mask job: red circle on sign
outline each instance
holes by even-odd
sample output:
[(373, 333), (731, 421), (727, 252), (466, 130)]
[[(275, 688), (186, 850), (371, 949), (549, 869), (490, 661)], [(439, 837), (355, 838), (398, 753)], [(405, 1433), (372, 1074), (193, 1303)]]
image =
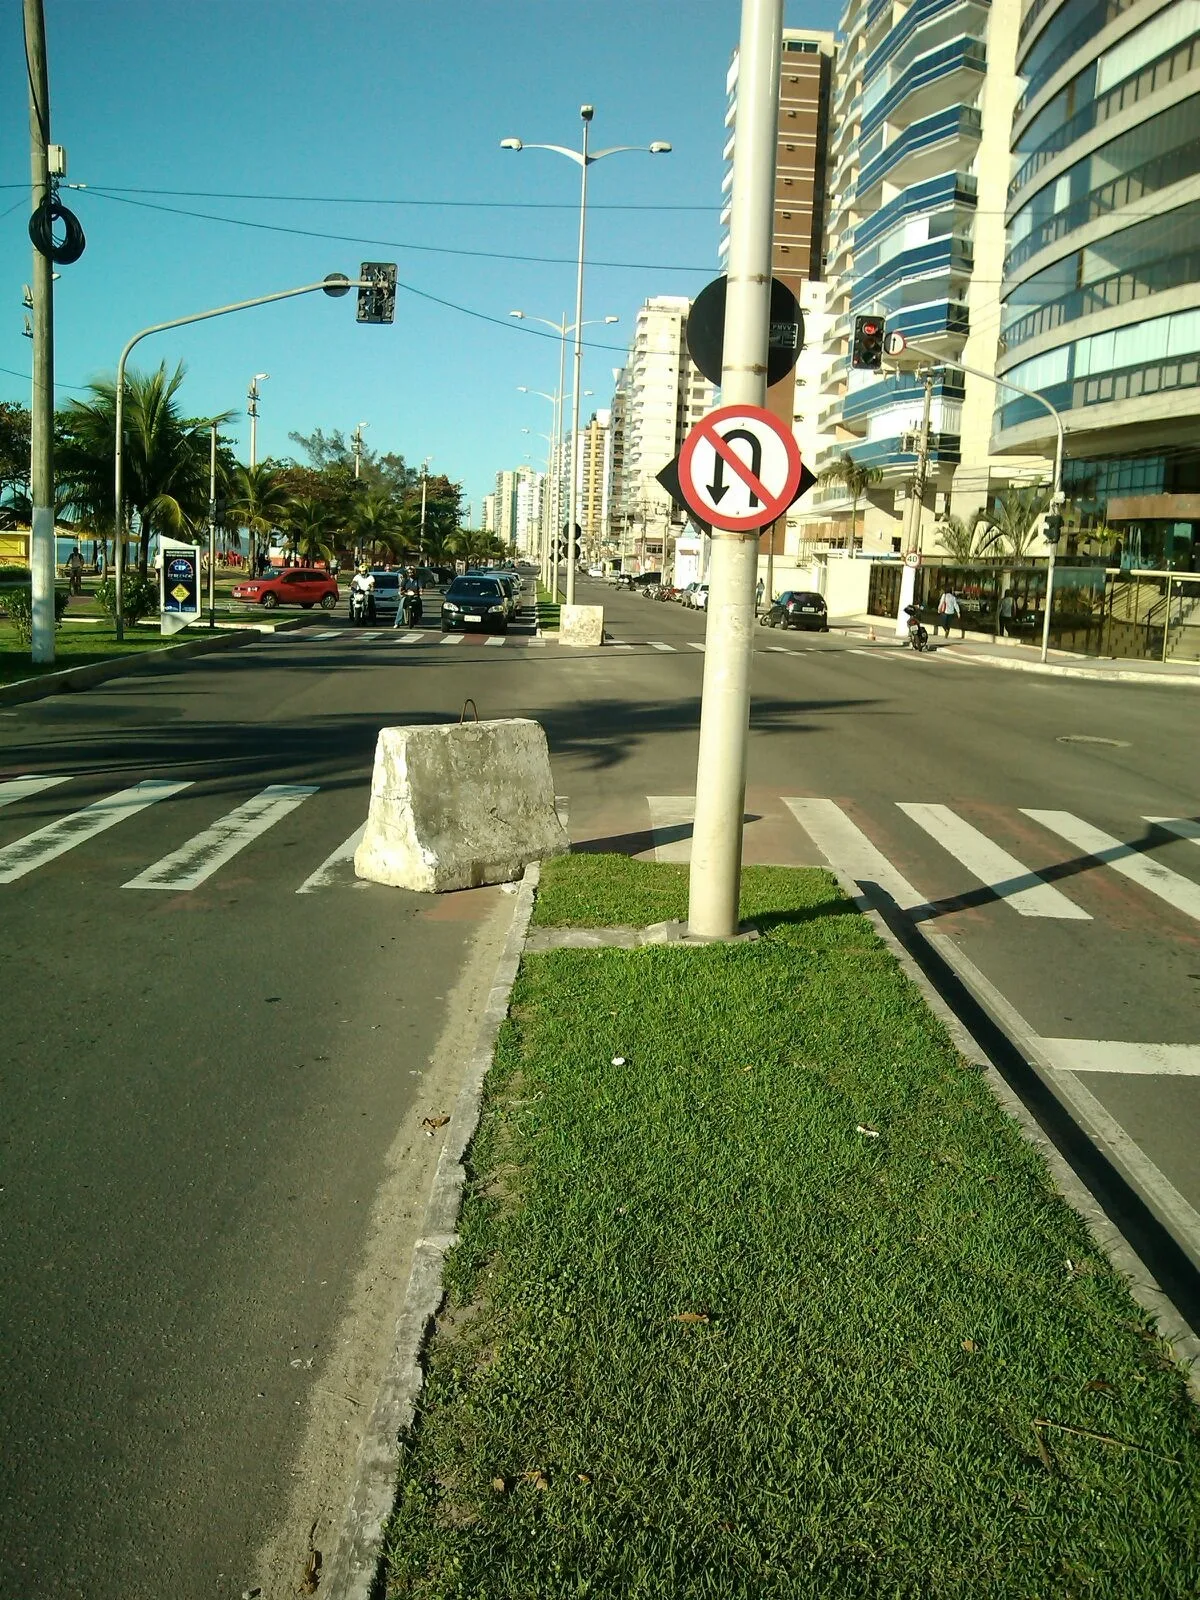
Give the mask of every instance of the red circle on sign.
[[(678, 464), (680, 488), (689, 506), (702, 521), (725, 531), (753, 531), (774, 522), (791, 505), (800, 483), (802, 470), (800, 450), (789, 427), (765, 407), (734, 404), (711, 411), (695, 425), (683, 443)], [(753, 490), (763, 502), (758, 508), (739, 515), (724, 514), (696, 491), (691, 476), (696, 450), (703, 441), (716, 449), (716, 441), (726, 442), (717, 430), (720, 423), (734, 421), (758, 424), (783, 445), (787, 462), (787, 476), (783, 487), (774, 492), (761, 483)], [(730, 449), (728, 453), (716, 450), (734, 474), (748, 483), (746, 464)]]

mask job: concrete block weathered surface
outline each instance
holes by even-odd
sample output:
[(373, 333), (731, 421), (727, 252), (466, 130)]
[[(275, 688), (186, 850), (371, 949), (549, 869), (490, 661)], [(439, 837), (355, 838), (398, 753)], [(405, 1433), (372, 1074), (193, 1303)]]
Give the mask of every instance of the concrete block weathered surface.
[(578, 647), (596, 647), (602, 645), (604, 637), (604, 609), (600, 606), (570, 605), (563, 604), (560, 613), (560, 643)]
[(515, 880), (530, 862), (568, 852), (571, 845), (555, 811), (553, 782), (544, 730), (536, 721), (520, 718), (434, 726), (400, 726), (381, 729), (378, 737), (366, 833), (353, 858), (357, 877), (423, 892), (440, 892)]

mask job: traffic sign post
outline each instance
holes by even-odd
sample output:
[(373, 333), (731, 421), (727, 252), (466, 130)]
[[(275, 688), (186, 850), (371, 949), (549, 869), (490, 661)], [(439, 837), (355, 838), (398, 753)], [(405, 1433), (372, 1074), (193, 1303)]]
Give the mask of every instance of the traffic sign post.
[[(719, 386), (722, 381), (722, 351), (725, 333), (727, 281), (723, 275), (709, 283), (694, 300), (687, 319), (687, 341), (689, 356), (705, 378)], [(782, 280), (772, 278), (771, 286), (767, 356), (767, 387), (777, 384), (794, 369), (804, 345), (804, 319), (795, 295)]]
[(796, 496), (802, 473), (801, 454), (789, 427), (763, 407), (748, 405), (728, 405), (708, 414), (692, 428), (680, 452), (678, 472), (682, 495), (696, 516), (716, 528), (730, 532), (753, 531), (766, 526), (784, 513)]

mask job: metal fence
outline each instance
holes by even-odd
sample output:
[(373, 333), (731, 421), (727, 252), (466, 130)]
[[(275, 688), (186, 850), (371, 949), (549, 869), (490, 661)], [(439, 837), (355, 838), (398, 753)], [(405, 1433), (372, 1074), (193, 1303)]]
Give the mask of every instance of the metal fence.
[[(1086, 654), (1130, 659), (1200, 661), (1200, 575), (1167, 571), (1105, 568), (1080, 557), (1056, 562), (1050, 629), (1051, 647)], [(1035, 643), (1041, 640), (1046, 594), (1046, 563), (1003, 562), (942, 563), (926, 560), (915, 572), (913, 600), (927, 626), (933, 626), (941, 593), (951, 587), (958, 599), (962, 614), (955, 626), (968, 634), (995, 639), (1002, 636)], [(876, 561), (870, 575), (868, 610), (873, 617), (896, 617), (903, 568), (895, 561)]]

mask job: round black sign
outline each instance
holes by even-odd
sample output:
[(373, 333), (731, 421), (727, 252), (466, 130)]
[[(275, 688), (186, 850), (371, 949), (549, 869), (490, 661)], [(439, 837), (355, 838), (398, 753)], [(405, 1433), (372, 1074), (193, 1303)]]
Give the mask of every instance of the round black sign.
[[(715, 385), (721, 383), (726, 300), (726, 280), (723, 275), (706, 286), (694, 301), (688, 318), (687, 343), (692, 360), (704, 376)], [(782, 281), (772, 278), (767, 369), (768, 387), (777, 383), (793, 370), (804, 345), (804, 327), (803, 316), (795, 296)]]

